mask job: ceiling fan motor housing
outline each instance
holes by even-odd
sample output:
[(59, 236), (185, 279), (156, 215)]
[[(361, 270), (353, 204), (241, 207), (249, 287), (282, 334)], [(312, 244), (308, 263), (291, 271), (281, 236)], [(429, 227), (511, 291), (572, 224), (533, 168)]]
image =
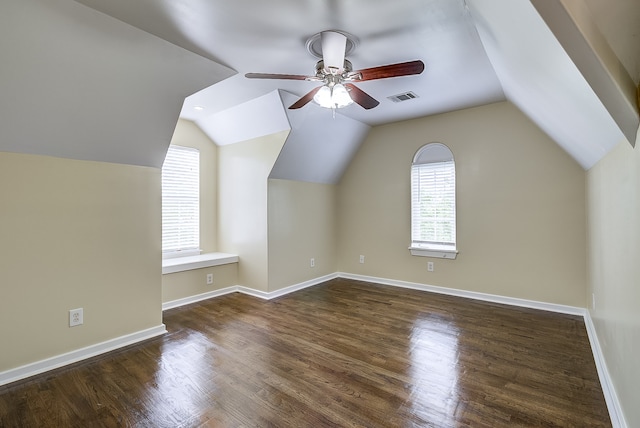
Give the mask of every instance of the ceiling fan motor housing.
[[(316, 64), (316, 77), (321, 79), (325, 79), (328, 75), (332, 75), (326, 71), (324, 65), (324, 60), (319, 60)], [(344, 77), (352, 71), (352, 64), (349, 60), (345, 59), (344, 61), (343, 70), (338, 76)]]

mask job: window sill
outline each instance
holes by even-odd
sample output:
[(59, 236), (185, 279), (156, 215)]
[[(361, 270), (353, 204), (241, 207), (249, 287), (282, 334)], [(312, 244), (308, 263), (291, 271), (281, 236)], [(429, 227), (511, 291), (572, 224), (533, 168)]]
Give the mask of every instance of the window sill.
[(233, 263), (237, 263), (239, 261), (239, 257), (233, 254), (223, 253), (215, 252), (217, 253), (207, 253), (194, 256), (189, 256), (166, 259), (162, 260), (162, 274), (168, 274), (203, 268)]
[(430, 248), (418, 247), (409, 247), (412, 256), (417, 256), (437, 258), (450, 259), (455, 260), (457, 256), (458, 252), (457, 250), (445, 249)]

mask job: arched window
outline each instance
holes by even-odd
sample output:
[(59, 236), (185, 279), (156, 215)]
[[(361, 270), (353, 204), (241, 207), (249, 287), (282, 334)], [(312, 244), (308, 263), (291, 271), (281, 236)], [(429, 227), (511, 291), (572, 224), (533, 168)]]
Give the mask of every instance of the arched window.
[(446, 258), (452, 259), (456, 257), (456, 184), (455, 163), (453, 154), (448, 147), (440, 143), (430, 143), (420, 148), (415, 155), (411, 167), (411, 245), (410, 249), (412, 255)]

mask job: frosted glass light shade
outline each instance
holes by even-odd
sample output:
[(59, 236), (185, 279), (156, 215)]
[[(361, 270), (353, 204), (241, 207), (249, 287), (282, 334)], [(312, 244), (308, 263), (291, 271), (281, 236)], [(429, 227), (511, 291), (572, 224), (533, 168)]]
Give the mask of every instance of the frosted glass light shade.
[(344, 85), (340, 84), (336, 84), (333, 88), (326, 86), (321, 87), (316, 93), (313, 98), (316, 103), (322, 107), (327, 108), (340, 108), (345, 107), (353, 103), (353, 101)]
[(332, 108), (332, 102), (331, 97), (332, 99), (331, 89), (327, 86), (323, 86), (316, 93), (313, 98), (314, 101), (322, 107), (328, 108)]
[(345, 107), (353, 103), (353, 101), (344, 85), (340, 84), (336, 84), (333, 89), (332, 94), (332, 104), (334, 104), (336, 108), (340, 108)]

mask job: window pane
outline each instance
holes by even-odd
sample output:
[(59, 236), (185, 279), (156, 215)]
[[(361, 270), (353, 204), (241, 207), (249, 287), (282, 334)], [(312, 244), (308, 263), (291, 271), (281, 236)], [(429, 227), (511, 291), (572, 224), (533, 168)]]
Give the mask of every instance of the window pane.
[(456, 238), (455, 180), (455, 166), (454, 161), (414, 164), (411, 171), (412, 179), (412, 243), (417, 244), (433, 243), (438, 244), (450, 244), (455, 246)]
[(195, 149), (171, 145), (169, 149), (162, 170), (162, 252), (180, 251), (199, 248), (199, 151)]

